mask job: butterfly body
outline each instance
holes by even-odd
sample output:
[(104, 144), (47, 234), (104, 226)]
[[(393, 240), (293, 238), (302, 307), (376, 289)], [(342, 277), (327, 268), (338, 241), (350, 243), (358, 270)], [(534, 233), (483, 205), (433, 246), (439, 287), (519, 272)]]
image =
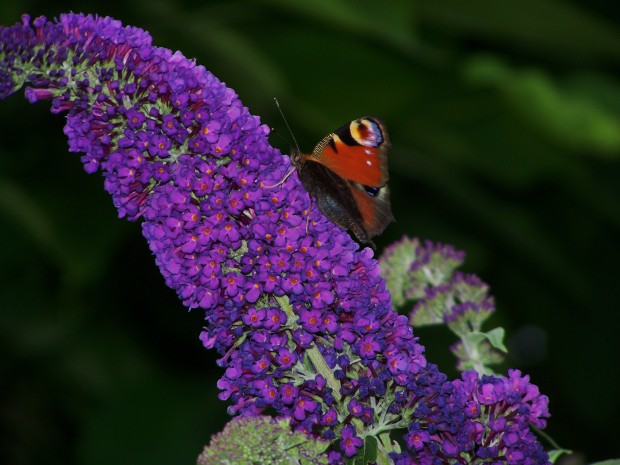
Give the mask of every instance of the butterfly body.
[(293, 149), (291, 159), (298, 172), (301, 181), (304, 187), (316, 201), (319, 208), (324, 215), (337, 225), (352, 232), (360, 242), (373, 244), (371, 238), (381, 233), (394, 218), (391, 210), (388, 185), (387, 153), (390, 147), (390, 141), (384, 126), (379, 119), (372, 117), (362, 117), (342, 126), (321, 140), (310, 155)]

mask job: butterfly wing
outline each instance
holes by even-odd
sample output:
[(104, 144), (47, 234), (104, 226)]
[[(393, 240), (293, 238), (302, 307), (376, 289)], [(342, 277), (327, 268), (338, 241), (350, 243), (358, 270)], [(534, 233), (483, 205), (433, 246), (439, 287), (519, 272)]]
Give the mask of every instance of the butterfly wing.
[(328, 168), (317, 162), (309, 155), (301, 154), (297, 167), (300, 179), (304, 187), (317, 202), (319, 208), (332, 222), (345, 229), (351, 229), (361, 242), (369, 242), (369, 238), (363, 227), (364, 220), (353, 196), (350, 183)]
[(337, 225), (352, 232), (360, 242), (373, 244), (371, 237), (380, 234), (394, 218), (391, 211), (388, 185), (381, 188), (371, 188), (346, 180), (325, 166), (319, 163), (310, 155), (299, 154), (296, 166), (304, 188), (315, 198), (318, 206), (324, 215)]
[(371, 188), (357, 184), (353, 184), (351, 190), (352, 195), (362, 218), (362, 223), (368, 237), (372, 237), (381, 234), (394, 219), (391, 209), (389, 187), (386, 185), (381, 188)]
[(388, 182), (387, 153), (390, 147), (389, 137), (383, 123), (376, 117), (362, 117), (342, 126), (319, 142), (311, 155), (317, 162), (325, 166), (340, 176), (346, 179), (364, 186), (377, 187), (385, 186)]

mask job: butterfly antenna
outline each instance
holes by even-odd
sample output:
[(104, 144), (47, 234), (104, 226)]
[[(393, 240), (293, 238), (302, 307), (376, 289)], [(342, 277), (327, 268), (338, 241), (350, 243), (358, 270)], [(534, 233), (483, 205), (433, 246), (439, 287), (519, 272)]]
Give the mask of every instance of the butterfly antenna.
[(295, 137), (282, 110), (280, 105), (278, 99), (274, 97), (274, 101), (278, 109), (279, 113), (280, 113), (287, 128), (293, 140), (298, 151), (300, 151), (300, 149)]
[[(289, 125), (286, 119), (278, 101), (277, 98), (274, 98), (274, 101), (277, 107), (292, 138), (294, 142), (298, 152), (300, 151), (299, 146)], [(296, 169), (294, 166), (279, 182), (273, 185), (267, 186), (262, 186), (265, 188), (273, 188), (282, 185), (286, 180)]]

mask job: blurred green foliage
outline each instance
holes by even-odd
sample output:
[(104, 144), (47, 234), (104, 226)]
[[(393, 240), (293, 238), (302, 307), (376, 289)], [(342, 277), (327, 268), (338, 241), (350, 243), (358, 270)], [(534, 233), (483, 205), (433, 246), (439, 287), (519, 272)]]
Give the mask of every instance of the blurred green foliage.
[[(499, 306), (494, 323), (506, 327), (512, 357), (506, 365), (523, 368), (551, 399), (550, 434), (563, 446), (577, 451), (576, 463), (618, 456), (617, 425), (620, 412), (618, 349), (614, 340), (617, 326), (620, 250), (620, 3), (601, 0), (439, 0), (425, 1), (315, 0), (207, 1), (138, 0), (133, 2), (9, 0), (0, 4), (0, 25), (14, 24), (23, 12), (51, 17), (70, 10), (111, 16), (151, 32), (155, 43), (195, 58), (239, 93), (245, 104), (275, 130), (272, 143), (288, 152), (290, 139), (272, 101), (278, 96), (303, 150), (310, 150), (320, 138), (346, 121), (368, 113), (382, 117), (394, 142), (390, 157), (393, 209), (397, 220), (377, 242), (380, 247), (407, 234), (452, 244), (468, 253), (464, 269), (488, 282)], [(62, 117), (50, 115), (47, 104), (29, 105), (20, 93), (0, 103), (0, 283), (0, 464), (192, 464), (211, 434), (224, 427), (226, 404), (217, 400), (215, 354), (202, 349), (198, 339), (202, 318), (199, 311), (186, 314), (173, 292), (165, 287), (137, 225), (119, 221), (98, 177), (84, 174), (77, 155), (67, 153)], [(447, 330), (418, 330), (430, 359), (454, 376)]]

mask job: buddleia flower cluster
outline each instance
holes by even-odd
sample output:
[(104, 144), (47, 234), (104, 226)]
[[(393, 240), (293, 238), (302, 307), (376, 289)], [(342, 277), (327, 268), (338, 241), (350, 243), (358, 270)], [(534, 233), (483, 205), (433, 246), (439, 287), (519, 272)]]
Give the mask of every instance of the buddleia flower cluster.
[(231, 464), (238, 465), (255, 465), (261, 463), (275, 465), (328, 465), (327, 456), (324, 452), (328, 446), (327, 442), (312, 438), (303, 433), (291, 431), (288, 419), (277, 420), (266, 416), (250, 416), (248, 417), (236, 417), (226, 425), (223, 431), (213, 436), (198, 458), (197, 465)]
[(80, 14), (63, 14), (56, 20), (23, 16), (20, 24), (0, 28), (0, 98), (5, 98), (26, 85), (25, 95), (30, 102), (51, 101), (52, 113), (65, 113), (69, 151), (80, 153), (86, 172), (100, 172), (121, 218), (141, 222), (143, 234), (167, 285), (174, 289), (185, 306), (205, 312), (205, 327), (200, 337), (205, 347), (217, 350), (225, 372), (218, 385), (232, 415), (251, 417), (269, 410), (288, 422), (293, 430), (331, 442), (327, 460), (334, 465), (354, 456), (358, 463), (386, 462), (390, 456), (399, 463), (547, 463), (547, 455), (527, 430), (528, 425), (541, 426), (547, 416), (546, 399), (522, 376), (482, 378), (472, 372), (452, 383), (428, 361), (406, 318), (397, 314), (371, 249), (361, 249), (346, 232), (325, 219), (311, 202), (295, 173), (287, 177), (291, 161), (268, 143), (268, 127), (246, 109), (235, 94), (207, 70), (177, 52), (154, 46), (147, 32), (123, 25), (114, 19)]
[(489, 286), (473, 274), (466, 274), (456, 270), (464, 262), (465, 254), (448, 245), (404, 237), (402, 240), (385, 249), (380, 259), (382, 264), (381, 268), (395, 307), (403, 307), (407, 303), (413, 303), (408, 317), (413, 328), (431, 325), (444, 324), (461, 339), (451, 346), (453, 354), (457, 357), (457, 368), (461, 371), (473, 369), (481, 373), (492, 374), (491, 366), (501, 362), (506, 349), (503, 343), (504, 329), (498, 328), (484, 332), (482, 326), (495, 310), (494, 299), (488, 294)]
[(529, 427), (545, 428), (548, 415), (548, 398), (539, 393), (538, 388), (530, 383), (528, 376), (523, 376), (519, 370), (510, 370), (508, 377), (481, 375), (472, 370), (463, 372), (462, 379), (451, 382), (451, 394), (444, 398), (442, 407), (431, 410), (423, 421), (412, 421), (405, 436), (408, 452), (391, 455), (397, 465), (412, 464), (529, 464), (548, 463), (548, 455)]

